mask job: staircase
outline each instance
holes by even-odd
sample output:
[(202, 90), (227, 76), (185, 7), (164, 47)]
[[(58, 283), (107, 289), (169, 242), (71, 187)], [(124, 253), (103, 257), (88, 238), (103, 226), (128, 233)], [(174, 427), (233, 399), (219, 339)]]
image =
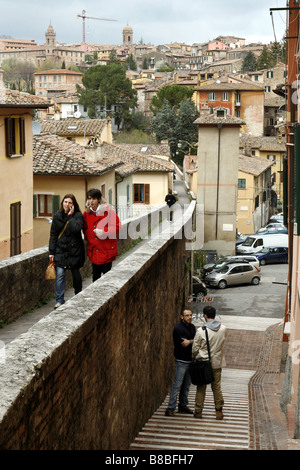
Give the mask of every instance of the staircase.
[[(224, 419), (220, 421), (216, 420), (212, 393), (209, 385), (207, 389), (202, 419), (196, 419), (191, 415), (176, 413), (174, 417), (166, 417), (164, 414), (168, 404), (169, 396), (167, 396), (159, 408), (148, 421), (130, 446), (130, 450), (245, 450), (249, 449), (249, 408), (248, 385), (254, 371), (224, 368), (222, 372), (222, 388), (225, 404), (223, 408)], [(189, 398), (190, 407), (194, 408), (196, 387), (192, 385), (190, 389)]]

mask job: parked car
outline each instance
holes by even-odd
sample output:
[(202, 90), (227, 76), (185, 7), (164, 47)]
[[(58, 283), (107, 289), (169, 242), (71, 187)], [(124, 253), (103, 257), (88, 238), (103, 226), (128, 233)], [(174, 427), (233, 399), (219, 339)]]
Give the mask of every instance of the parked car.
[(270, 247), (266, 248), (263, 248), (261, 251), (256, 253), (257, 258), (259, 261), (261, 265), (269, 264), (282, 263), (288, 263), (288, 248), (286, 247)]
[(272, 231), (287, 232), (287, 228), (281, 223), (277, 222), (273, 222), (266, 225), (266, 226), (259, 229), (258, 232), (259, 233), (263, 232)]
[(259, 230), (258, 233), (263, 235), (282, 234), (286, 234), (288, 233), (288, 229), (284, 226), (280, 227), (271, 227), (267, 229), (265, 227), (263, 231)]
[(253, 255), (240, 255), (232, 256), (234, 255), (230, 256), (226, 256), (219, 259), (218, 259), (216, 263), (212, 263), (204, 265), (202, 269), (204, 270), (202, 272), (204, 276), (205, 276), (212, 271), (216, 269), (218, 269), (228, 264), (243, 263), (248, 262), (253, 265), (254, 265), (259, 269), (260, 264), (256, 257)]
[(207, 294), (207, 290), (206, 285), (202, 280), (195, 276), (192, 277), (193, 283), (193, 291), (192, 293), (193, 301), (200, 297), (205, 297)]
[(283, 223), (283, 213), (279, 213), (281, 214), (275, 214), (270, 217), (267, 223), (270, 224), (268, 223), (272, 223), (276, 222), (279, 223)]
[(236, 247), (237, 254), (255, 254), (263, 249), (263, 248), (268, 247), (279, 246), (288, 247), (288, 234), (283, 234), (285, 233), (279, 234), (274, 233), (272, 234), (263, 234), (259, 233), (261, 234), (249, 235), (246, 240), (246, 241)]
[(213, 287), (217, 287), (223, 289), (229, 286), (237, 285), (242, 284), (249, 284), (258, 285), (260, 281), (261, 277), (259, 270), (254, 266), (248, 263), (240, 263), (236, 264), (229, 264), (213, 271), (206, 276), (206, 283)]

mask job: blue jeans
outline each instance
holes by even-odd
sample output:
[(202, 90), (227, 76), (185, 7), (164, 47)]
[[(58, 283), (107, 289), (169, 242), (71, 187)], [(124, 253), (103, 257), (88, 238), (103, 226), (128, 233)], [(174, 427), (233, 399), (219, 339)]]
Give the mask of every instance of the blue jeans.
[(191, 380), (189, 370), (189, 363), (186, 363), (176, 360), (175, 365), (175, 372), (173, 385), (170, 393), (169, 402), (167, 409), (174, 411), (176, 407), (176, 403), (178, 392), (179, 396), (178, 408), (184, 408), (188, 406), (188, 395), (191, 383)]
[[(66, 301), (64, 301), (65, 285), (65, 280), (66, 270), (67, 269), (56, 266), (56, 281), (55, 285), (56, 291), (56, 302), (62, 304)], [(71, 269), (74, 290), (76, 295), (78, 293), (82, 290), (82, 279), (81, 274), (79, 269), (78, 268), (76, 269)]]

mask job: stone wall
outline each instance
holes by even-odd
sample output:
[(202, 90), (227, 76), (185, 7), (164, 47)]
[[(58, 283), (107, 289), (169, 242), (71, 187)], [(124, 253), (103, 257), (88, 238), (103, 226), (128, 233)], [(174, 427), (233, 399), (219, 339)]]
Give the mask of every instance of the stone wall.
[[(27, 311), (35, 307), (40, 303), (45, 301), (55, 294), (55, 281), (45, 281), (45, 272), (49, 259), (48, 247), (46, 246), (0, 261), (0, 322), (4, 324), (10, 323)], [(123, 221), (118, 242), (118, 250), (119, 254), (130, 248), (131, 245), (136, 242), (139, 236), (142, 238), (150, 231), (166, 216), (165, 211), (165, 205), (157, 209), (137, 218)], [(86, 261), (84, 266), (81, 271), (83, 277), (91, 275), (91, 263), (86, 256)], [(72, 280), (70, 271), (68, 269), (66, 277), (66, 285), (70, 285)]]
[(191, 217), (196, 203), (191, 203), (184, 222), (174, 224), (174, 235), (164, 231), (159, 238), (151, 239), (121, 261), (111, 271), (36, 324), (26, 333), (21, 335), (6, 346), (0, 374), (0, 449), (51, 449), (126, 450), (143, 425), (166, 396), (172, 382), (174, 361), (173, 354), (172, 331), (186, 302), (189, 291), (190, 265), (190, 251), (186, 251), (186, 241), (182, 235), (185, 222)]

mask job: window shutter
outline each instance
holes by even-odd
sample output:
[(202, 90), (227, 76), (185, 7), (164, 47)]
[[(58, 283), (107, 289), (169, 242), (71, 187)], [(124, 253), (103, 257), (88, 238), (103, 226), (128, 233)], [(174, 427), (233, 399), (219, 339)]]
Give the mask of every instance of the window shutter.
[(52, 198), (52, 215), (53, 217), (58, 210), (59, 210), (60, 206), (60, 196), (58, 195), (53, 195)]
[(109, 204), (112, 205), (112, 189), (110, 188), (108, 192), (109, 198)]
[(6, 152), (6, 156), (9, 157), (13, 154), (12, 141), (12, 119), (10, 118), (5, 118), (5, 134)]
[(33, 217), (36, 218), (37, 216), (37, 198), (38, 198), (36, 194), (34, 194), (33, 197)]
[(19, 124), (20, 128), (20, 153), (24, 155), (25, 153), (25, 120), (24, 118), (20, 118)]
[(145, 184), (144, 187), (145, 194), (144, 195), (145, 200), (144, 198), (145, 205), (146, 204), (150, 204), (150, 184)]

